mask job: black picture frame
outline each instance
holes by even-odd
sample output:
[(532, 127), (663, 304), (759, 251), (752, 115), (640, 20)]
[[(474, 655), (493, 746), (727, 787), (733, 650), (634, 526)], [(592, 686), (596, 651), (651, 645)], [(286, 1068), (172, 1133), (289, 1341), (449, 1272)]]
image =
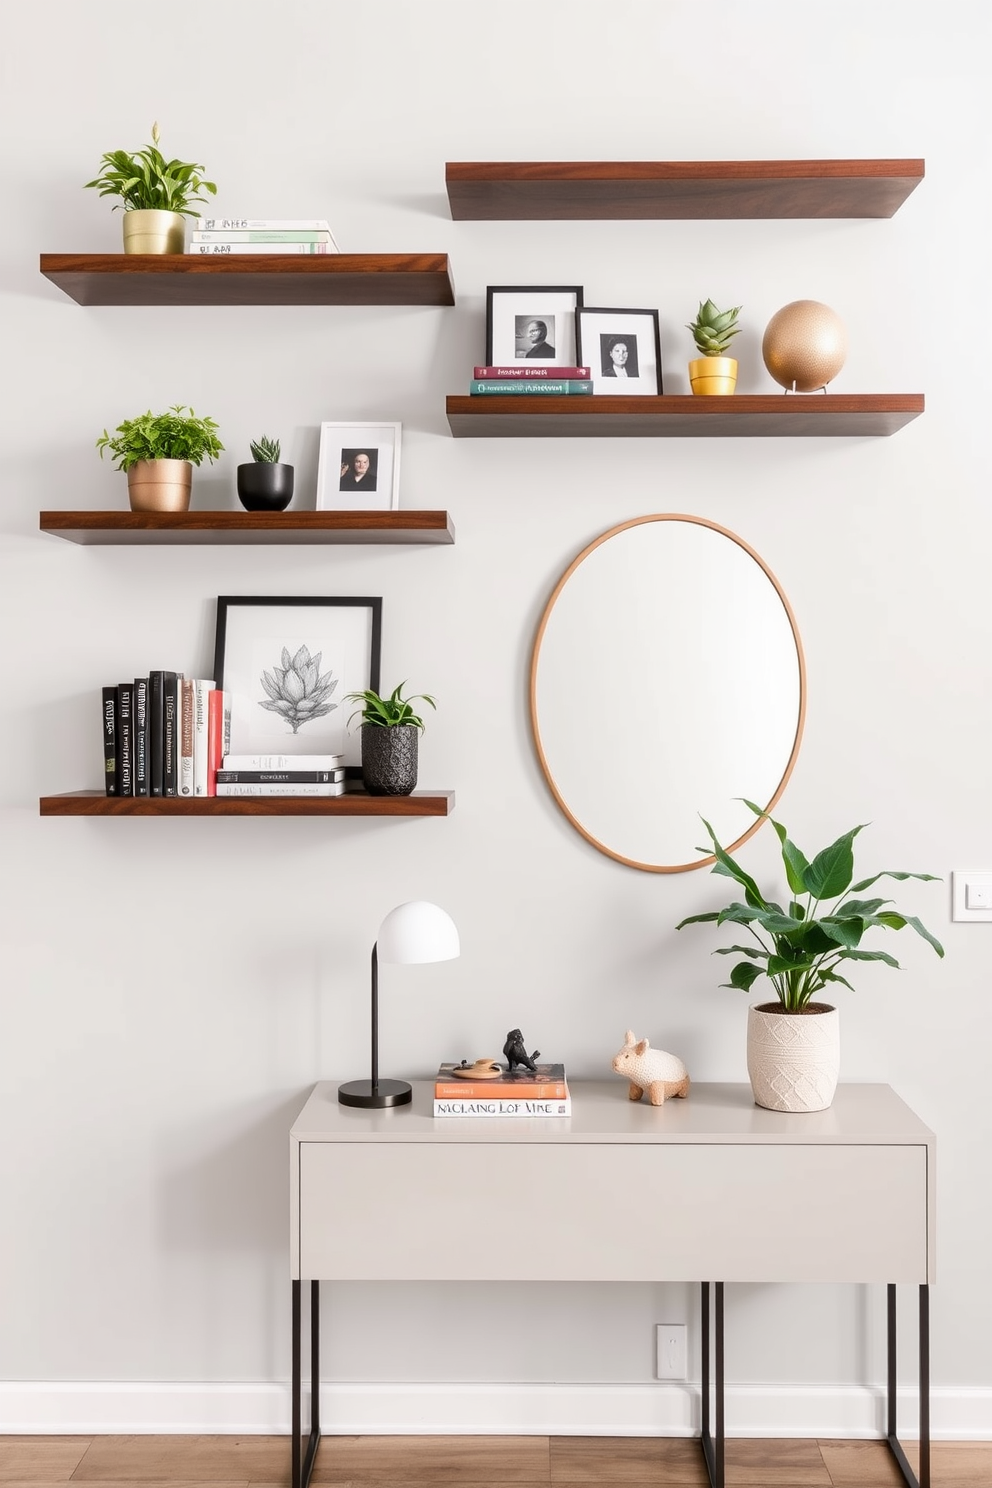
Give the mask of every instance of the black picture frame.
[[(487, 286), (486, 311), (486, 344), (485, 361), (487, 366), (548, 367), (576, 365), (575, 333), (575, 311), (583, 304), (583, 286), (500, 286)], [(515, 333), (516, 325), (534, 321), (544, 324), (548, 333), (544, 344), (552, 344), (552, 355), (541, 352), (535, 357), (533, 346), (527, 348)]]
[[(294, 596), (225, 596), (217, 599), (214, 675), (215, 686), (227, 694), (231, 715), (230, 752), (234, 754), (343, 754), (348, 776), (360, 775), (361, 750), (359, 730), (350, 733), (346, 723), (354, 709), (345, 701), (349, 692), (380, 688), (382, 597)], [(282, 693), (286, 656), (295, 662), (302, 646), (308, 653), (298, 665), (297, 680)], [(307, 684), (317, 684), (309, 697), (318, 704), (308, 718), (298, 704), (307, 701)], [(304, 667), (302, 697), (300, 693), (300, 666)]]
[[(576, 350), (580, 363), (589, 366), (594, 394), (633, 396), (660, 396), (663, 392), (659, 313), (657, 309), (629, 309), (579, 306), (576, 311)], [(626, 376), (617, 378), (607, 360), (610, 344), (627, 343)]]

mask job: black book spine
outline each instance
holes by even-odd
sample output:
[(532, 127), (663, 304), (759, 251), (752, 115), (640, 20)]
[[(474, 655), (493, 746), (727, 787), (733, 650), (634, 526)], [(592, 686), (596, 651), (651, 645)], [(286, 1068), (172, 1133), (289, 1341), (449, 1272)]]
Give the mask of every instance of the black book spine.
[(173, 797), (178, 795), (179, 700), (178, 674), (167, 670), (164, 674), (163, 739), (163, 796)]
[(161, 796), (163, 791), (164, 697), (164, 670), (154, 670), (149, 673), (148, 720), (148, 732), (149, 792), (151, 796)]
[(107, 796), (116, 796), (118, 792), (117, 767), (117, 686), (103, 686), (102, 692), (103, 734), (103, 748), (105, 771), (105, 787)]
[(137, 797), (149, 796), (148, 723), (148, 678), (139, 678), (134, 681), (132, 709), (133, 717), (133, 768), (134, 794)]
[(134, 796), (133, 767), (133, 682), (126, 682), (117, 685), (118, 768), (118, 794), (123, 797)]

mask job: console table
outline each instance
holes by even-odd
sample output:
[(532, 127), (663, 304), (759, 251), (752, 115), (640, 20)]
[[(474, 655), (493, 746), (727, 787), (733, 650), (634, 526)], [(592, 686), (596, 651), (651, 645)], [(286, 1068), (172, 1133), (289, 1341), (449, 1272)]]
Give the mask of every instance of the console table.
[[(571, 1118), (436, 1119), (432, 1115), (433, 1082), (415, 1082), (412, 1105), (377, 1111), (339, 1106), (334, 1082), (318, 1083), (291, 1130), (292, 1485), (301, 1488), (309, 1481), (319, 1438), (319, 1280), (676, 1281), (700, 1283), (702, 1334), (702, 1446), (713, 1488), (724, 1488), (724, 1285), (737, 1282), (882, 1282), (888, 1289), (887, 1439), (903, 1476), (913, 1488), (929, 1488), (929, 1284), (934, 1278), (934, 1136), (887, 1085), (841, 1085), (829, 1110), (796, 1116), (757, 1108), (747, 1084), (694, 1084), (688, 1097), (656, 1107), (628, 1101), (623, 1081), (573, 1083)], [(482, 1170), (489, 1193), (535, 1191), (560, 1219), (553, 1233), (529, 1226), (470, 1226), (449, 1234), (423, 1222), (431, 1196), (464, 1192)], [(920, 1470), (916, 1479), (898, 1440), (896, 1416), (896, 1283), (919, 1286)], [(305, 1446), (302, 1435), (302, 1282), (310, 1281), (311, 1422)]]

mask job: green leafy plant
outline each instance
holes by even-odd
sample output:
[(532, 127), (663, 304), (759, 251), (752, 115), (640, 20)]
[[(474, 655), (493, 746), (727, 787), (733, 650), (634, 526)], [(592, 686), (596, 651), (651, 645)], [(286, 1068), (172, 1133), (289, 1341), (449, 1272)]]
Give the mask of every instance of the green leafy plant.
[(798, 1013), (831, 982), (851, 986), (835, 969), (843, 961), (880, 961), (899, 970), (899, 963), (885, 952), (860, 949), (866, 930), (914, 928), (943, 958), (943, 948), (918, 919), (887, 908), (892, 900), (857, 897), (881, 879), (938, 881), (934, 875), (886, 870), (854, 883), (853, 841), (864, 825), (854, 827), (809, 861), (788, 836), (785, 828), (751, 802), (744, 802), (759, 818), (769, 819), (779, 839), (788, 885), (793, 897), (786, 909), (764, 897), (757, 884), (719, 843), (710, 824), (703, 819), (717, 860), (711, 872), (732, 878), (744, 887), (744, 902), (733, 902), (722, 910), (691, 916), (681, 921), (676, 929), (695, 923), (731, 923), (744, 926), (757, 942), (757, 946), (735, 945), (718, 949), (716, 955), (742, 954), (746, 959), (734, 966), (728, 986), (747, 991), (761, 975), (769, 976), (784, 1011)]
[(106, 429), (95, 443), (102, 458), (108, 450), (116, 460), (115, 468), (125, 472), (140, 461), (163, 459), (184, 460), (198, 466), (205, 458), (212, 462), (224, 448), (216, 435), (218, 424), (210, 418), (196, 416), (192, 407), (176, 405), (162, 414), (154, 415), (149, 411), (133, 419), (123, 421), (111, 436)]
[(702, 356), (716, 357), (726, 355), (732, 338), (741, 331), (736, 322), (741, 306), (720, 312), (710, 298), (700, 304), (695, 321), (686, 325), (693, 335), (696, 347)]
[(372, 690), (357, 691), (347, 694), (348, 701), (362, 702), (363, 707), (355, 711), (348, 719), (349, 726), (354, 717), (361, 715), (363, 725), (386, 727), (409, 725), (424, 731), (425, 725), (422, 718), (413, 711), (412, 703), (419, 701), (425, 702), (436, 711), (436, 703), (433, 697), (426, 694), (403, 698), (402, 689), (407, 683), (400, 683), (388, 698)]
[(202, 178), (200, 174), (206, 167), (176, 160), (166, 161), (158, 148), (160, 133), (157, 121), (152, 127), (152, 143), (135, 153), (120, 150), (106, 153), (101, 158), (101, 171), (95, 179), (85, 184), (87, 188), (98, 188), (100, 196), (117, 196), (122, 200), (113, 207), (128, 210), (165, 210), (192, 217), (200, 216), (190, 203), (205, 200), (199, 193), (206, 191), (215, 196), (217, 188), (215, 184)]
[(280, 440), (262, 436), (259, 440), (250, 442), (250, 448), (254, 461), (258, 463), (280, 463), (281, 445)]

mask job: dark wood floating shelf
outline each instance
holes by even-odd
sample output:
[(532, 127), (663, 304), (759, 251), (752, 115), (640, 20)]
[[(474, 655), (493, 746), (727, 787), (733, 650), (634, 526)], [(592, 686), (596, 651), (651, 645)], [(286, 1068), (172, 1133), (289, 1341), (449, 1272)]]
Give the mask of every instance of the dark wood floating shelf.
[(41, 254), (40, 272), (80, 305), (188, 306), (251, 305), (392, 305), (453, 306), (454, 292), (447, 254), (411, 254), (267, 255), (262, 253), (226, 256), (160, 255)]
[(374, 796), (356, 788), (336, 797), (196, 797), (192, 798), (108, 797), (99, 791), (80, 791), (40, 798), (40, 815), (56, 817), (104, 816), (125, 817), (311, 816), (328, 817), (445, 817), (454, 809), (454, 791), (417, 791), (407, 796)]
[(863, 159), (859, 160), (562, 162), (519, 162), (447, 163), (446, 179), (451, 215), (454, 220), (746, 219), (891, 217), (924, 176), (923, 159)]
[(453, 437), (801, 437), (890, 435), (924, 412), (924, 395), (846, 395), (834, 394), (782, 395), (682, 396), (562, 396), (536, 395), (448, 396), (446, 403), (448, 421)]
[(151, 513), (127, 511), (41, 511), (40, 530), (82, 545), (187, 545), (414, 544), (451, 545), (455, 539), (454, 526), (447, 511), (423, 510), (394, 511), (314, 511), (259, 513), (224, 511), (194, 511), (182, 513)]

